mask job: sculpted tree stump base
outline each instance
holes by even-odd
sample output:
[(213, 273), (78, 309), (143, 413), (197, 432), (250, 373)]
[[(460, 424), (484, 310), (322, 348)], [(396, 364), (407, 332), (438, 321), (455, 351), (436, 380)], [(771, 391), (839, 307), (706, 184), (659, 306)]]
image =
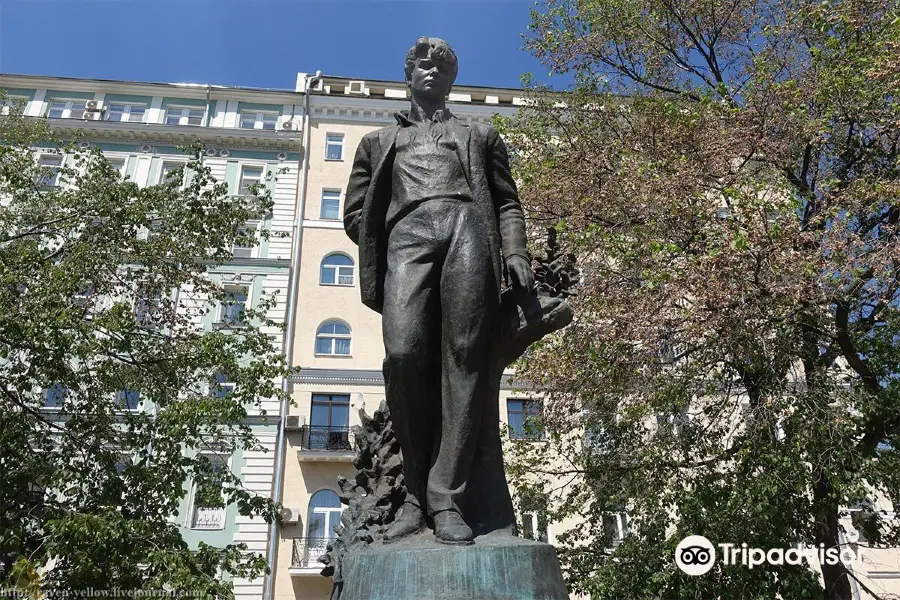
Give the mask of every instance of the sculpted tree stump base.
[(547, 544), (505, 535), (479, 537), (473, 546), (450, 546), (437, 543), (429, 531), (391, 544), (372, 544), (363, 552), (351, 554), (345, 558), (344, 569), (345, 574), (341, 600), (568, 600), (555, 549)]

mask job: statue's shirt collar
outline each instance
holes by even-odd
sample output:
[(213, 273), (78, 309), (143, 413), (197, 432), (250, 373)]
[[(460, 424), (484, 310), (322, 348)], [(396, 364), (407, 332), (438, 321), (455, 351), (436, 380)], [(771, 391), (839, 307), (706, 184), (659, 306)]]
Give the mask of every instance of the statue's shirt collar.
[[(413, 110), (405, 110), (399, 111), (394, 114), (398, 124), (404, 127), (412, 126), (417, 121), (421, 122), (427, 120), (414, 106)], [(455, 116), (446, 108), (434, 112), (430, 122), (437, 123), (449, 122)]]

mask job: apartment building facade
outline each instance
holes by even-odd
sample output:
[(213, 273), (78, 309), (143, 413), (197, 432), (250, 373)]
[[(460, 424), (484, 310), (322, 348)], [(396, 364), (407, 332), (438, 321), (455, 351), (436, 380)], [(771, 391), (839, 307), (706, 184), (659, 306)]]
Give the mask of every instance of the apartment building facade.
[[(199, 140), (203, 145), (202, 160), (218, 181), (227, 183), (230, 194), (247, 194), (252, 183), (265, 182), (269, 173), (278, 174), (268, 185), (274, 201), (272, 213), (259, 222), (248, 223), (249, 230), (274, 234), (254, 247), (234, 247), (234, 260), (210, 270), (209, 277), (223, 285), (231, 294), (232, 305), (216, 307), (196, 323), (198, 327), (210, 329), (230, 320), (245, 307), (255, 306), (263, 296), (278, 292), (278, 303), (266, 313), (269, 319), (283, 323), (288, 315), (285, 300), (288, 290), (301, 145), (302, 95), (290, 90), (284, 91), (183, 84), (164, 84), (10, 75), (0, 75), (0, 89), (5, 91), (11, 104), (24, 107), (24, 115), (44, 119), (64, 139), (79, 139), (82, 145), (97, 146), (121, 173), (142, 187), (162, 182), (172, 170), (184, 164), (189, 156), (177, 148)], [(249, 551), (266, 554), (270, 527), (261, 520), (241, 516), (234, 505), (223, 508), (204, 507), (194, 500), (195, 489), (189, 485), (176, 519), (185, 539), (194, 548), (201, 541), (217, 547), (244, 542)], [(247, 419), (264, 451), (245, 451), (214, 458), (239, 477), (247, 489), (264, 496), (272, 495), (275, 467), (275, 447), (280, 425), (280, 403), (274, 398)], [(234, 580), (235, 597), (258, 600), (263, 594), (264, 578), (251, 581)], [(45, 167), (66, 166), (75, 157), (55, 155), (50, 148), (36, 148), (37, 158)], [(130, 390), (123, 399), (124, 410), (154, 412), (153, 405)], [(286, 337), (280, 329), (271, 327), (265, 329), (280, 350)], [(51, 391), (45, 395), (45, 410), (54, 411), (57, 396)], [(195, 297), (194, 302), (205, 302), (205, 297)]]

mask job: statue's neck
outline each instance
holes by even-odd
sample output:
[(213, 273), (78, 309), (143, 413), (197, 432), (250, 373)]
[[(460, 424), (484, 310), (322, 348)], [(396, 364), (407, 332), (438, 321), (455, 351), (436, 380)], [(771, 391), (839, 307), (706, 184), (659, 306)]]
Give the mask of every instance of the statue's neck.
[(433, 101), (428, 99), (413, 97), (411, 101), (411, 109), (409, 115), (410, 120), (417, 121), (431, 121), (436, 112), (445, 110), (446, 106), (446, 102), (442, 99), (438, 101)]

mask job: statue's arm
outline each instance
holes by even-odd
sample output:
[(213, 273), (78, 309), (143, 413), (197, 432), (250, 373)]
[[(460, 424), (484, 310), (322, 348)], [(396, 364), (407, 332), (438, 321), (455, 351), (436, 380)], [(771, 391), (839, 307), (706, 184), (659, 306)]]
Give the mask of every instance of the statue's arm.
[(511, 174), (507, 148), (496, 129), (489, 127), (487, 134), (487, 171), (491, 194), (497, 215), (503, 256), (505, 260), (512, 256), (519, 256), (529, 259), (526, 244), (525, 221), (515, 182)]
[(371, 180), (371, 172), (372, 166), (369, 136), (364, 136), (357, 149), (346, 191), (343, 220), (346, 233), (355, 244), (359, 245), (359, 234), (360, 224), (364, 203)]

